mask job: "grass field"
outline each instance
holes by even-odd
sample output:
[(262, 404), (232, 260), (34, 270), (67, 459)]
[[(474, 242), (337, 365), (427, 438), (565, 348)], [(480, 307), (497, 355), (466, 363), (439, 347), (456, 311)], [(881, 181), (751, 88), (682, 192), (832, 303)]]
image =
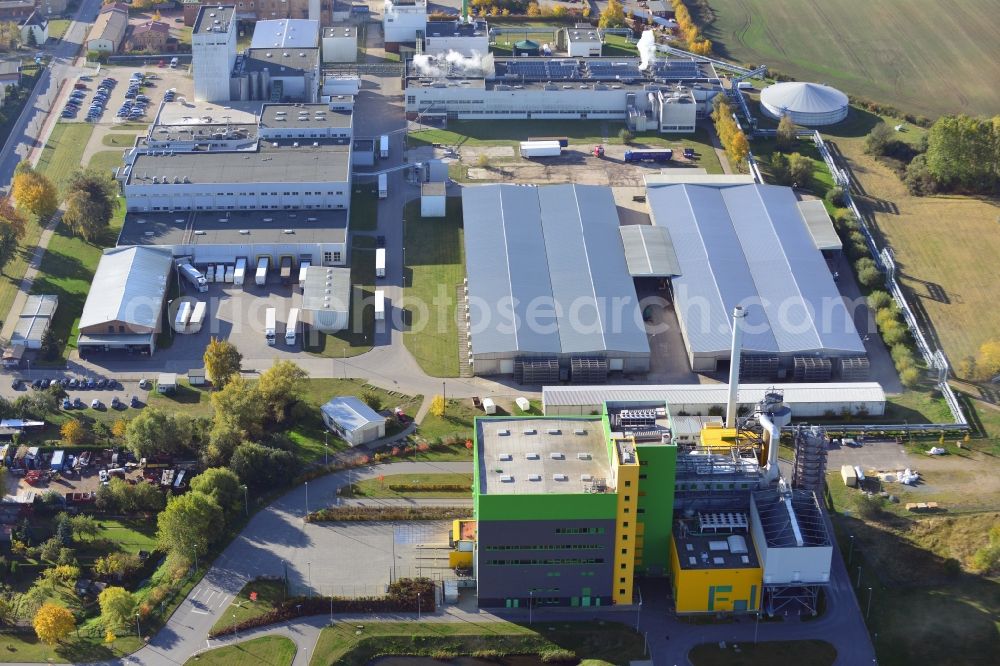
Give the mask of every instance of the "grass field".
[(863, 152), (863, 138), (834, 138), (836, 146), (848, 162), (865, 195), (856, 200), (875, 217), (878, 232), (893, 249), (903, 285), (912, 294), (911, 305), (926, 312), (937, 339), (954, 366), (965, 356), (973, 355), (983, 342), (996, 336), (1000, 326), (1000, 311), (993, 306), (997, 291), (997, 271), (983, 268), (995, 265), (996, 256), (1000, 256), (1000, 235), (996, 231), (997, 219), (1000, 214), (1000, 199), (953, 196), (917, 197), (910, 195), (893, 170)]
[[(274, 609), (285, 597), (284, 583), (280, 581), (253, 581), (246, 584), (212, 628), (212, 632), (220, 631), (232, 625), (235, 614), (237, 623), (259, 616)], [(257, 595), (256, 601), (251, 601), (250, 595), (254, 591)]]
[(48, 142), (42, 152), (37, 165), (38, 170), (46, 174), (61, 189), (75, 170), (81, 166), (82, 155), (89, 141), (94, 128), (90, 123), (60, 123), (54, 126)]
[(608, 664), (625, 664), (643, 657), (643, 639), (630, 628), (620, 624), (608, 622), (594, 623), (539, 623), (532, 627), (504, 622), (490, 622), (478, 624), (470, 622), (446, 623), (370, 623), (361, 629), (342, 623), (323, 629), (310, 662), (310, 666), (365, 666), (375, 655), (422, 655), (443, 658), (469, 654), (481, 650), (496, 650), (503, 654), (536, 654), (566, 649), (590, 666), (602, 666)]
[[(459, 473), (430, 473), (428, 474), (404, 474), (386, 475), (380, 478), (364, 480), (353, 485), (349, 497), (360, 497), (376, 499), (437, 498), (471, 498), (472, 475)], [(416, 490), (398, 491), (392, 490), (389, 486), (401, 484), (414, 486), (441, 485), (462, 485), (466, 486), (470, 489), (462, 492), (435, 490)]]
[(805, 3), (800, 0), (710, 0), (716, 20), (703, 31), (713, 42), (715, 52), (740, 62), (765, 64), (799, 79), (818, 81), (842, 88), (845, 92), (894, 105), (904, 110), (928, 116), (960, 112), (992, 115), (1000, 106), (1000, 94), (993, 83), (1000, 79), (1000, 60), (996, 56), (993, 36), (1000, 32), (1000, 15), (993, 0), (884, 0), (874, 3), (863, 0), (831, 0)]
[(70, 19), (51, 19), (48, 23), (48, 36), (50, 40), (54, 40), (61, 39), (67, 30), (71, 22)]
[(375, 282), (374, 251), (376, 242), (374, 238), (369, 236), (354, 236), (352, 240), (351, 261), (351, 297), (353, 301), (350, 311), (350, 320), (348, 328), (337, 333), (329, 334), (311, 330), (303, 338), (303, 349), (311, 353), (328, 358), (341, 359), (352, 357), (371, 350), (374, 339), (374, 299)]
[(135, 134), (129, 134), (119, 133), (107, 133), (102, 138), (102, 144), (108, 146), (120, 148), (122, 149), (131, 148), (134, 144), (135, 138), (139, 135)]
[(689, 652), (688, 658), (693, 666), (769, 666), (776, 663), (799, 663), (811, 666), (830, 666), (835, 662), (837, 653), (833, 646), (823, 641), (808, 640), (798, 641), (764, 642), (756, 644), (741, 643), (738, 652), (730, 645), (723, 649), (716, 643), (698, 645)]
[(404, 334), (404, 343), (424, 371), (433, 376), (452, 377), (459, 374), (458, 345), (458, 333), (455, 319), (456, 289), (465, 276), (461, 205), (460, 198), (450, 197), (447, 201), (447, 216), (442, 219), (423, 219), (419, 213), (419, 202), (410, 202), (404, 211), (404, 309), (404, 320), (408, 329)]
[(291, 666), (297, 650), (294, 642), (289, 638), (278, 636), (264, 636), (233, 645), (209, 650), (189, 659), (186, 664), (190, 665), (211, 666), (241, 666), (245, 664), (265, 664), (269, 666)]
[(87, 168), (102, 172), (110, 176), (115, 168), (122, 166), (123, 150), (103, 150), (93, 153), (88, 163)]

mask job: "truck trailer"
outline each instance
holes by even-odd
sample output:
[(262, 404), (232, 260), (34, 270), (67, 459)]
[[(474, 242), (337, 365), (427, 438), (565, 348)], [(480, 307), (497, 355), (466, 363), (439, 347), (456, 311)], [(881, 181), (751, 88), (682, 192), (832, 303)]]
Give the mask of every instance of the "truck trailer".
[(280, 258), (280, 271), (279, 271), (282, 284), (287, 285), (291, 283), (292, 267), (292, 258), (288, 256)]
[(624, 162), (642, 162), (646, 161), (659, 162), (671, 161), (673, 152), (672, 149), (632, 149), (624, 151)]
[(269, 258), (265, 256), (259, 258), (255, 275), (255, 282), (257, 286), (264, 286), (266, 283), (269, 264)]
[(198, 301), (194, 304), (187, 327), (188, 333), (196, 333), (200, 331), (204, 323), (207, 311), (207, 303), (204, 301)]
[(380, 321), (385, 319), (385, 305), (384, 290), (375, 290), (374, 294), (375, 320)]
[(187, 333), (191, 317), (193, 313), (193, 307), (190, 301), (181, 301), (178, 307), (174, 322), (174, 330), (178, 333)]
[(381, 135), (379, 143), (380, 149), (379, 154), (380, 158), (384, 159), (389, 157), (389, 135)]
[(375, 274), (376, 278), (384, 278), (386, 274), (386, 252), (385, 248), (377, 248), (375, 256)]
[(304, 286), (306, 279), (308, 269), (311, 265), (311, 261), (304, 259), (300, 261), (300, 266), (299, 270), (298, 279), (300, 285)]
[(296, 343), (299, 320), (300, 308), (290, 308), (288, 320), (286, 324), (285, 341), (286, 345), (294, 346)]
[(178, 265), (178, 270), (181, 274), (198, 292), (203, 293), (208, 291), (207, 281), (204, 275), (188, 262), (183, 262)]
[(562, 148), (558, 140), (548, 140), (544, 141), (521, 141), (519, 147), (521, 157), (526, 159), (542, 157), (551, 157), (561, 155)]
[(268, 345), (273, 346), (275, 345), (276, 331), (276, 308), (266, 308), (265, 325), (265, 337)]
[(236, 259), (236, 262), (234, 272), (234, 278), (233, 282), (235, 286), (244, 286), (247, 260), (241, 257)]
[(378, 175), (378, 198), (382, 199), (387, 198), (388, 191), (387, 184), (387, 174), (383, 173)]

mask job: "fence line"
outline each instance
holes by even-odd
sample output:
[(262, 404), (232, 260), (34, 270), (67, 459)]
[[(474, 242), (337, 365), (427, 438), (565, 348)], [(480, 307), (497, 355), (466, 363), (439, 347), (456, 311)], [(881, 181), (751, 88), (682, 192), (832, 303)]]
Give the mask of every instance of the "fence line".
[[(890, 293), (903, 313), (904, 319), (927, 366), (938, 373), (936, 387), (943, 395), (958, 429), (968, 429), (968, 423), (957, 397), (948, 383), (949, 365), (943, 350), (933, 348), (920, 327), (919, 321), (910, 306), (896, 276), (895, 264), (891, 250), (888, 246), (880, 248), (873, 234), (868, 218), (864, 216), (854, 200), (851, 191), (851, 178), (847, 171), (838, 167), (836, 161), (819, 132), (813, 131), (813, 140), (829, 170), (835, 184), (843, 189), (845, 201), (849, 210), (858, 222), (873, 259), (882, 270), (885, 277), (885, 283)], [(936, 424), (935, 429), (940, 429), (944, 424)]]

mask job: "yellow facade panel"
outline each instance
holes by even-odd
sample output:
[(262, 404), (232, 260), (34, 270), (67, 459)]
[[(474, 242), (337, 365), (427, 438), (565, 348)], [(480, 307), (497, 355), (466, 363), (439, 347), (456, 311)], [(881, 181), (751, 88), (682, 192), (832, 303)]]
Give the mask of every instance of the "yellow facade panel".
[(762, 571), (759, 567), (737, 568), (693, 568), (685, 569), (681, 568), (677, 551), (672, 542), (670, 553), (671, 557), (671, 570), (676, 612), (685, 613), (753, 612), (759, 610), (762, 586)]

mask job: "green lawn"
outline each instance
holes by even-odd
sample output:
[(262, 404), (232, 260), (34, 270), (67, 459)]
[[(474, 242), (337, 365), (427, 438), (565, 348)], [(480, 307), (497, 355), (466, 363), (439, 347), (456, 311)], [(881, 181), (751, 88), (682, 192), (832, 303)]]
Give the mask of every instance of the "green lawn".
[(625, 625), (607, 622), (554, 623), (546, 622), (530, 627), (506, 622), (450, 623), (369, 623), (360, 628), (342, 623), (323, 629), (310, 662), (311, 666), (365, 666), (374, 656), (397, 655), (416, 655), (446, 658), (490, 650), (509, 655), (521, 654), (564, 655), (563, 661), (572, 654), (578, 659), (585, 659), (587, 665), (619, 664), (626, 666), (632, 660), (643, 659), (644, 642), (641, 636)]
[[(681, 155), (684, 148), (694, 148), (696, 156), (693, 162), (694, 166), (706, 169), (708, 174), (722, 174), (723, 170), (719, 158), (712, 145), (707, 126), (703, 123), (697, 127), (696, 132), (689, 134), (661, 134), (654, 132), (636, 134), (632, 145), (638, 147), (668, 147), (673, 149), (676, 156)], [(621, 143), (616, 129), (613, 136), (606, 143), (617, 144)]]
[(352, 189), (349, 227), (351, 231), (374, 231), (377, 227), (377, 207), (378, 201), (376, 184), (364, 183), (366, 184), (354, 184)]
[(180, 412), (193, 417), (211, 417), (214, 412), (210, 401), (211, 391), (208, 387), (191, 386), (186, 378), (179, 378), (176, 392), (171, 395), (161, 394), (155, 391), (150, 391), (147, 402), (149, 406), (169, 412)]
[(102, 172), (111, 176), (114, 170), (123, 165), (123, 150), (105, 150), (95, 152), (91, 157), (86, 168)]
[(36, 365), (56, 364), (61, 365), (76, 346), (77, 327), (95, 270), (102, 254), (102, 248), (114, 246), (124, 218), (124, 204), (120, 201), (116, 212), (102, 238), (97, 243), (91, 244), (76, 236), (71, 235), (65, 225), (59, 224), (51, 239), (32, 287), (32, 294), (55, 294), (59, 296), (59, 306), (54, 317), (51, 329), (57, 340), (62, 341), (63, 357), (50, 362), (39, 360)]
[(935, 0), (885, 0), (875, 3), (864, 0), (830, 0), (811, 4), (796, 0), (711, 0), (715, 21), (702, 32), (712, 41), (715, 53), (742, 63), (765, 63), (775, 69), (804, 81), (817, 81), (842, 88), (845, 92), (901, 107), (910, 111), (932, 117), (942, 113), (994, 114), (1000, 106), (1000, 94), (993, 82), (1000, 80), (1000, 59), (996, 58), (991, 38), (1000, 31), (1000, 15), (993, 0), (965, 0), (943, 4)]
[(404, 316), (405, 326), (404, 343), (425, 372), (436, 377), (453, 377), (458, 375), (458, 332), (455, 319), (456, 291), (465, 275), (461, 206), (461, 199), (452, 197), (447, 199), (447, 216), (443, 219), (423, 219), (419, 213), (419, 202), (410, 202), (404, 212)]
[(450, 436), (471, 437), (474, 423), (474, 417), (483, 415), (482, 411), (474, 408), (469, 400), (448, 400), (445, 415), (441, 417), (435, 416), (428, 411), (423, 420), (419, 425), (418, 432), (421, 436), (431, 441), (440, 438), (445, 438)]
[[(814, 170), (812, 182), (808, 184), (799, 184), (800, 189), (807, 190), (821, 198), (825, 196), (826, 192), (833, 187), (833, 181), (825, 162), (820, 155), (812, 140), (800, 139), (794, 149), (785, 151), (786, 155), (796, 152), (809, 158), (813, 163)], [(751, 150), (758, 161), (761, 169), (767, 181), (773, 182), (770, 167), (771, 156), (777, 151), (775, 139), (754, 139), (751, 143)]]
[(567, 136), (571, 143), (593, 144), (604, 141), (604, 132), (606, 128), (609, 143), (618, 142), (617, 135), (624, 123), (607, 123), (595, 120), (575, 120), (568, 122), (553, 120), (519, 120), (498, 122), (484, 121), (450, 121), (448, 125), (449, 129), (434, 129), (422, 130), (410, 133), (407, 138), (410, 146), (437, 144), (452, 146), (498, 146), (507, 145), (514, 146), (527, 137), (558, 136)]
[(698, 645), (689, 652), (688, 657), (693, 666), (770, 666), (776, 663), (790, 663), (807, 664), (811, 666), (831, 666), (835, 662), (837, 653), (832, 645), (823, 641), (807, 640), (796, 641), (765, 642), (754, 644), (744, 642), (739, 644), (738, 652), (730, 645), (723, 649), (716, 643)]
[[(135, 554), (141, 551), (151, 552), (156, 549), (155, 524), (149, 521), (125, 519), (110, 519), (99, 516), (98, 523), (101, 529), (94, 539), (90, 540), (99, 542), (104, 541), (109, 542), (113, 549)], [(83, 545), (80, 550), (87, 550), (87, 546)]]
[(110, 645), (98, 638), (90, 637), (77, 638), (74, 634), (62, 644), (53, 647), (39, 641), (32, 631), (27, 633), (4, 633), (0, 639), (0, 649), (5, 660), (9, 662), (79, 663), (100, 661), (121, 658), (137, 650), (142, 646), (142, 642), (134, 635), (118, 638)]
[[(222, 614), (211, 630), (212, 633), (223, 630), (233, 624), (233, 617), (235, 613), (237, 623), (259, 616), (274, 609), (285, 597), (285, 589), (282, 581), (252, 581), (246, 584), (230, 605), (226, 612)], [(254, 591), (257, 595), (256, 601), (251, 601), (250, 595)]]
[(368, 352), (373, 347), (375, 326), (374, 313), (375, 269), (375, 238), (368, 236), (353, 236), (352, 242), (351, 267), (352, 300), (348, 329), (335, 333), (324, 333), (310, 329), (303, 339), (303, 349), (316, 355), (336, 359), (344, 359)]
[(127, 134), (116, 132), (114, 133), (107, 133), (102, 138), (102, 144), (108, 146), (124, 149), (133, 147), (135, 140), (139, 135), (137, 134)]
[(55, 40), (62, 39), (66, 32), (71, 22), (71, 19), (52, 19), (48, 21), (48, 36), (50, 40)]
[(297, 650), (295, 643), (289, 638), (278, 636), (264, 636), (255, 639), (220, 648), (209, 650), (189, 659), (186, 664), (191, 665), (220, 666), (242, 666), (246, 664), (258, 664), (270, 666), (291, 666)]
[[(345, 496), (378, 499), (436, 498), (471, 498), (472, 474), (452, 473), (429, 473), (427, 474), (403, 474), (385, 475), (379, 478), (369, 479), (353, 484), (350, 494)], [(402, 485), (415, 486), (442, 485), (464, 485), (470, 489), (464, 492), (436, 490), (413, 490), (397, 491), (390, 488), (391, 485)]]
[(38, 170), (46, 174), (58, 187), (63, 188), (74, 171), (80, 167), (83, 153), (91, 137), (94, 127), (88, 123), (65, 123), (59, 122), (54, 126), (48, 142), (43, 150), (37, 165)]

